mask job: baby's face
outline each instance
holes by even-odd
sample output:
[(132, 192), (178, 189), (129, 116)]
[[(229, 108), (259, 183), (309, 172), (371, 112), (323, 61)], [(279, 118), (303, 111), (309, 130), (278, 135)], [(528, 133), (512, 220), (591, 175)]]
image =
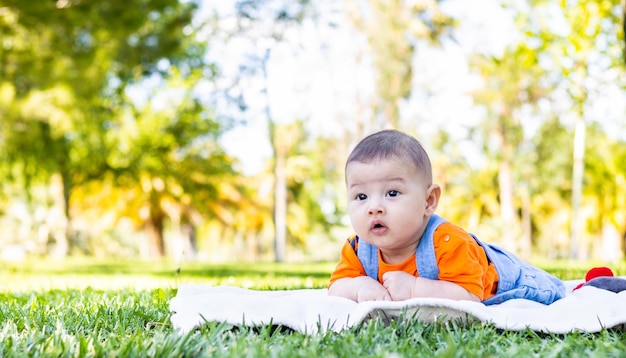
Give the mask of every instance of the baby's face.
[(404, 256), (409, 257), (414, 253), (418, 242), (425, 229), (429, 216), (427, 209), (428, 205), (427, 201), (428, 185), (412, 163), (399, 159), (384, 159), (368, 163), (358, 162), (350, 162), (346, 169), (346, 180), (348, 196), (348, 210), (353, 227), (359, 238), (380, 248), (384, 255), (395, 260)]

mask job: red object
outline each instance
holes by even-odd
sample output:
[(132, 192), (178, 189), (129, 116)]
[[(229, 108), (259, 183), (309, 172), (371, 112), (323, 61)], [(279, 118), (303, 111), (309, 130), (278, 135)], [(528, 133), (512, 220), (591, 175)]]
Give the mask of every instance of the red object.
[(606, 267), (594, 267), (588, 271), (585, 277), (585, 282), (581, 283), (575, 287), (572, 291), (576, 290), (583, 286), (586, 283), (595, 278), (600, 277), (612, 277), (615, 275), (614, 274), (610, 268)]

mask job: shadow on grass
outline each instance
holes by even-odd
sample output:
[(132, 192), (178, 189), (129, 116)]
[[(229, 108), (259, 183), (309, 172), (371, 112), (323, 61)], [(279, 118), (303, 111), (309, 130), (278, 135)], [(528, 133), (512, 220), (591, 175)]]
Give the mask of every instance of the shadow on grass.
[(170, 261), (115, 260), (82, 259), (52, 260), (29, 260), (21, 262), (7, 262), (0, 265), (0, 272), (10, 273), (65, 276), (66, 275), (136, 275), (175, 278), (173, 277), (206, 278), (245, 277), (261, 277), (265, 276), (284, 277), (309, 277), (318, 279), (329, 278), (333, 265), (326, 263), (271, 263), (267, 262), (255, 263), (244, 262), (232, 263), (222, 263), (218, 264), (193, 262), (189, 263), (178, 263)]
[[(192, 279), (206, 279), (245, 278), (253, 280), (267, 277), (275, 279), (310, 278), (316, 281), (328, 279), (336, 263), (290, 263), (256, 262), (210, 263), (198, 262), (176, 262), (169, 260), (160, 260), (150, 261), (142, 260), (120, 259), (70, 258), (65, 260), (39, 259), (31, 259), (20, 262), (0, 262), (0, 274), (72, 276), (149, 276), (157, 278)], [(584, 262), (551, 261), (536, 264), (561, 279), (582, 279), (589, 268), (603, 265), (600, 263)], [(610, 265), (616, 275), (626, 275), (626, 261)]]

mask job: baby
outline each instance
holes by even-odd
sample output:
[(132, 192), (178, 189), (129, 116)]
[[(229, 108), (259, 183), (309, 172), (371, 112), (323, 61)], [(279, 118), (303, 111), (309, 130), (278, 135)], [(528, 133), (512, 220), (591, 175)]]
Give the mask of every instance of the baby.
[(429, 157), (419, 142), (411, 136), (395, 130), (384, 130), (364, 138), (354, 149), (348, 158), (345, 169), (349, 216), (356, 234), (349, 238), (342, 249), (340, 261), (330, 278), (329, 295), (342, 296), (358, 302), (372, 300), (404, 300), (416, 297), (432, 297), (478, 301), (488, 304), (500, 303), (513, 298), (524, 298), (542, 303), (549, 304), (565, 296), (565, 286), (559, 279), (521, 260), (512, 254), (495, 246), (481, 242), (471, 234), (435, 214), (442, 189), (433, 183)]

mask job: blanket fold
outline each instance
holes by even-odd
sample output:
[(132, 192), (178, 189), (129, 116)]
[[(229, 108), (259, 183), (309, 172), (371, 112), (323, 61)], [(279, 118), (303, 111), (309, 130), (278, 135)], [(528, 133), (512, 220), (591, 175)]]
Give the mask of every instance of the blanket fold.
[(344, 298), (328, 296), (326, 289), (313, 289), (270, 291), (259, 291), (227, 286), (180, 285), (176, 296), (170, 301), (171, 319), (173, 327), (183, 334), (207, 322), (225, 322), (233, 325), (254, 326), (271, 324), (284, 326), (305, 333), (314, 333), (329, 330), (338, 331), (355, 326), (375, 317), (391, 320), (403, 314), (426, 323), (454, 319), (466, 321), (475, 320), (492, 324), (499, 328), (514, 331), (528, 329), (540, 332), (567, 333), (574, 331), (596, 332), (626, 324), (626, 291), (616, 293), (587, 285), (572, 292), (572, 288), (581, 281), (565, 281), (569, 294), (564, 298), (549, 305), (545, 305), (524, 299), (513, 299), (497, 305), (486, 306), (482, 303), (434, 298), (416, 298), (400, 302), (388, 301), (355, 302)]

